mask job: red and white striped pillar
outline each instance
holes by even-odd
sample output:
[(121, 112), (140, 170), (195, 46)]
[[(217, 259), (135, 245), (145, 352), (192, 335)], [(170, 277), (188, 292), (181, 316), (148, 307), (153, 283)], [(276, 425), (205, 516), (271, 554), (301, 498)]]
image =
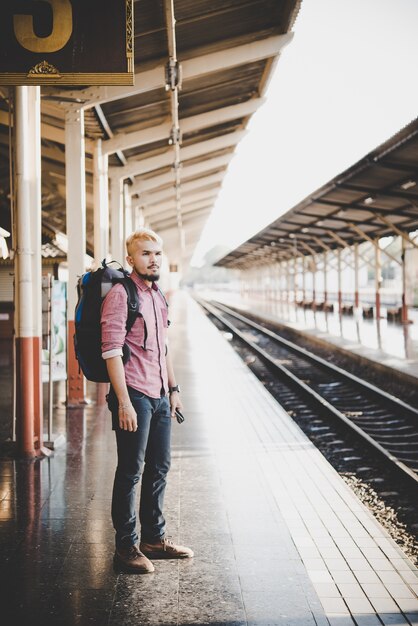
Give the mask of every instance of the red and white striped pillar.
[(66, 111), (65, 124), (65, 152), (66, 174), (66, 216), (68, 247), (67, 255), (68, 267), (67, 311), (68, 353), (68, 365), (67, 406), (72, 407), (85, 403), (85, 380), (75, 356), (74, 346), (75, 318), (75, 308), (77, 301), (77, 294), (76, 287), (78, 278), (86, 271), (86, 205), (85, 170), (84, 109), (70, 108)]
[(41, 363), (42, 311), (41, 225), (41, 190), (40, 186), (41, 168), (40, 141), (40, 88), (36, 86), (15, 87), (15, 197), (16, 201), (15, 226), (15, 302), (16, 358), (16, 438), (18, 451), (22, 456), (31, 458), (43, 452), (43, 427)]
[(359, 260), (358, 243), (354, 243), (354, 272), (355, 294), (354, 292), (355, 300), (355, 307), (358, 308), (360, 303), (359, 296)]
[(381, 300), (380, 296), (381, 278), (381, 251), (378, 238), (376, 238), (374, 242), (375, 252), (375, 298), (376, 318), (378, 321), (381, 317)]

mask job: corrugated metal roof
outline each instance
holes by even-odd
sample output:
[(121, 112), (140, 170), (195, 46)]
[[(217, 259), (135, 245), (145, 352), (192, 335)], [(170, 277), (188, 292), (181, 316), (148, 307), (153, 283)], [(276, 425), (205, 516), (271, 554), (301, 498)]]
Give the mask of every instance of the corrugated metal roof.
[[(183, 133), (180, 155), (184, 148), (245, 128), (253, 112), (222, 120), (222, 108), (252, 101), (260, 96), (272, 69), (272, 62), (279, 54), (279, 49), (254, 59), (242, 53), (238, 61), (231, 63), (221, 61), (215, 69), (205, 67), (205, 55), (235, 50), (238, 46), (252, 46), (268, 41), (271, 37), (288, 33), (295, 21), (301, 0), (175, 0), (177, 54), (181, 64), (198, 59), (202, 68), (185, 78), (179, 96), (180, 131), (185, 119), (215, 111), (220, 111), (219, 120)], [(116, 99), (104, 99), (99, 105), (86, 109), (85, 122), (87, 139), (107, 138), (158, 126), (171, 121), (170, 98), (163, 83), (149, 90), (142, 89), (142, 76), (156, 68), (164, 68), (168, 60), (167, 30), (163, 0), (135, 0), (135, 63), (137, 93), (133, 90), (125, 96), (126, 90)], [(64, 138), (65, 103), (88, 97), (83, 90), (42, 88), (42, 106), (43, 134), (43, 218), (45, 223), (58, 230), (65, 231), (65, 174), (63, 142)], [(137, 143), (110, 155), (109, 164), (114, 167), (158, 155), (163, 155), (171, 150), (167, 139), (158, 139), (150, 143)], [(93, 244), (92, 217), (92, 141), (87, 141), (87, 237), (90, 250)], [(192, 225), (184, 224), (190, 257), (208, 216), (207, 208), (201, 208), (201, 220), (197, 211)], [(235, 145), (209, 151), (182, 161), (183, 168), (182, 181), (190, 182), (186, 168), (215, 156), (234, 152)], [(8, 171), (1, 170), (0, 187), (5, 190), (0, 216), (2, 223), (9, 224), (2, 217), (8, 215)], [(172, 171), (166, 162), (154, 170), (130, 179), (134, 183)], [(7, 132), (0, 134), (0, 150), (7, 157)], [(162, 226), (159, 217), (147, 216), (150, 227)], [(0, 114), (0, 125), (7, 126), (6, 113)], [(164, 228), (174, 232), (177, 227), (164, 221)], [(210, 167), (207, 172), (202, 168), (201, 179), (213, 173)], [(227, 163), (216, 170), (226, 172)], [(212, 207), (217, 197), (213, 197), (207, 206)], [(174, 179), (171, 185), (173, 199), (175, 195)], [(141, 196), (134, 201), (141, 205)]]
[(373, 239), (395, 234), (390, 224), (406, 233), (418, 230), (418, 117), (390, 139), (310, 195), (297, 205), (218, 261), (215, 265), (238, 269), (256, 263), (268, 263), (272, 260), (311, 255), (305, 244), (314, 252), (323, 252), (325, 247), (333, 249), (343, 246), (332, 235), (338, 236), (347, 246), (366, 240), (356, 227)]

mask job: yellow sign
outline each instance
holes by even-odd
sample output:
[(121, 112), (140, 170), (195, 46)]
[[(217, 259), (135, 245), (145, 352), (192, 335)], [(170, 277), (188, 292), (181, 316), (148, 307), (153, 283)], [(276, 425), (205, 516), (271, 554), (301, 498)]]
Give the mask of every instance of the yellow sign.
[(100, 0), (37, 0), (29, 1), (3, 0), (0, 12), (0, 85), (33, 85), (37, 84), (60, 85), (130, 85), (134, 83), (133, 50), (133, 0), (114, 0), (107, 2)]

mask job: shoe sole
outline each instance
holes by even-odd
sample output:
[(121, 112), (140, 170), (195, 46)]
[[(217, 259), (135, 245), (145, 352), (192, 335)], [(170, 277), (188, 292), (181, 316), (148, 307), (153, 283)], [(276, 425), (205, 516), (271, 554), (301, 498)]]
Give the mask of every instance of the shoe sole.
[(160, 552), (162, 551), (154, 552), (150, 552), (141, 550), (141, 551), (147, 558), (155, 560), (174, 559), (182, 559), (191, 558), (194, 556), (192, 555), (185, 554), (183, 555), (173, 555), (166, 552)]
[(140, 569), (135, 567), (131, 567), (121, 561), (118, 557), (114, 557), (114, 568), (120, 573), (128, 573), (141, 575), (154, 573), (155, 569), (151, 570)]

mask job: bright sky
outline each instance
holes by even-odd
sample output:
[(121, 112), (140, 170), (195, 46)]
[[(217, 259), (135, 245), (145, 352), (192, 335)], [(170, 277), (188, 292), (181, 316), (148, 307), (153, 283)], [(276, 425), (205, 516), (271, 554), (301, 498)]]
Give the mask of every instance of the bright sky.
[(418, 0), (302, 0), (301, 11), (293, 29), (295, 38), (282, 53), (266, 94), (267, 101), (251, 118), (248, 135), (240, 142), (226, 175), (214, 209), (207, 223), (192, 260), (193, 264), (200, 265), (204, 254), (216, 245), (221, 244), (234, 248), (291, 208), (309, 194), (355, 162), (394, 134), (418, 115)]

